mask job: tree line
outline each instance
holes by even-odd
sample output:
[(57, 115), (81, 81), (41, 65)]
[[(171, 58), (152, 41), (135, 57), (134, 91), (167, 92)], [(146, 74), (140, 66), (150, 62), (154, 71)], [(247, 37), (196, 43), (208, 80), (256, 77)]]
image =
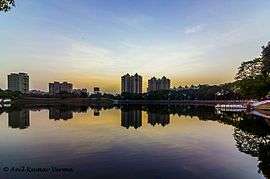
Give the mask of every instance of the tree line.
[(251, 60), (246, 61), (242, 62), (238, 69), (238, 71), (235, 77), (236, 81), (231, 84), (232, 88), (246, 98), (256, 98), (258, 99), (267, 96), (270, 90), (270, 80), (269, 76), (270, 72), (270, 41), (266, 46), (262, 46), (262, 50), (260, 56)]
[(0, 89), (0, 100), (1, 98), (6, 99), (17, 99), (21, 97), (22, 95), (23, 94), (19, 92), (15, 92), (8, 90), (4, 90)]

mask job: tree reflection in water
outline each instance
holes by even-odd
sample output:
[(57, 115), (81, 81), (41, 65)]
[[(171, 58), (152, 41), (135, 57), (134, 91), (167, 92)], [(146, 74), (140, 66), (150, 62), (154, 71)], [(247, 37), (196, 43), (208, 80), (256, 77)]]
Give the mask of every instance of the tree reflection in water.
[(234, 138), (236, 141), (236, 145), (239, 150), (240, 151), (250, 155), (258, 158), (258, 168), (259, 168), (258, 172), (263, 174), (265, 177), (269, 178), (270, 176), (270, 136), (262, 136), (260, 137), (256, 135), (251, 134), (240, 129), (235, 128), (234, 131)]
[(179, 116), (188, 116), (192, 117), (196, 116), (201, 120), (208, 121), (206, 120), (216, 121), (228, 125), (234, 126), (233, 136), (236, 142), (236, 146), (239, 151), (250, 155), (258, 159), (258, 172), (267, 178), (270, 178), (270, 128), (268, 119), (262, 117), (251, 115), (247, 113), (241, 112), (223, 112), (217, 111), (213, 108), (209, 107), (183, 106), (172, 106), (168, 107), (156, 106), (149, 106), (141, 108), (144, 110), (150, 115), (150, 120), (152, 113), (166, 114), (176, 114)]
[(263, 174), (265, 178), (270, 178), (270, 130), (269, 123), (268, 119), (257, 116), (251, 115), (244, 113), (221, 112), (218, 116), (218, 121), (227, 124), (231, 125), (235, 127), (234, 129), (233, 136), (236, 142), (236, 146), (238, 150), (242, 152), (258, 158), (258, 173)]
[[(225, 112), (217, 111), (212, 107), (181, 106), (116, 106), (116, 108), (120, 108), (121, 112), (121, 125), (127, 128), (132, 127), (136, 129), (142, 127), (142, 111), (146, 111), (148, 115), (148, 123), (153, 126), (158, 125), (167, 126), (170, 122), (170, 114), (182, 116), (198, 117), (199, 120), (208, 121), (206, 120), (216, 121), (228, 125), (234, 126), (233, 136), (239, 151), (250, 155), (258, 159), (258, 172), (267, 178), (270, 178), (270, 119), (252, 115), (242, 112)], [(87, 112), (89, 107), (83, 106), (77, 107), (57, 106), (59, 107), (48, 107), (51, 113), (51, 116), (56, 115), (58, 118), (67, 115), (72, 117), (73, 112)], [(90, 108), (94, 110), (94, 115), (97, 115), (97, 111), (109, 109), (114, 106), (106, 107), (90, 107)], [(11, 118), (15, 110), (26, 110), (24, 109), (12, 109), (5, 111), (11, 114), (8, 116)], [(34, 109), (28, 109), (29, 111)]]

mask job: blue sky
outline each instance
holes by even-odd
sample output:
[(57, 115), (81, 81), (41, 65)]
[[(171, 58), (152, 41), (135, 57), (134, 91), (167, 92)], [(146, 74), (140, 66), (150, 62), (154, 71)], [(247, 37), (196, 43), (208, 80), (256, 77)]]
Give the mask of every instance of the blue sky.
[(270, 41), (270, 25), (267, 20), (270, 14), (270, 0), (229, 0), (223, 1), (219, 0), (213, 1), (185, 0), (138, 0), (134, 1), (122, 0), (64, 0), (60, 1), (54, 0), (16, 0), (16, 7), (8, 13), (0, 13), (0, 72), (0, 88), (6, 88), (6, 75), (11, 72), (25, 71), (29, 73), (31, 80), (31, 88), (46, 90), (48, 82), (56, 80), (62, 81), (67, 80), (74, 83), (75, 87), (83, 87), (90, 88), (97, 85), (107, 91), (118, 91), (120, 86), (120, 76), (127, 72), (132, 73), (137, 72), (144, 76), (144, 81), (153, 76), (159, 77), (164, 75), (172, 79), (173, 85), (206, 84), (204, 83), (217, 84), (232, 81), (237, 68), (242, 61), (252, 59), (260, 54), (260, 47)]

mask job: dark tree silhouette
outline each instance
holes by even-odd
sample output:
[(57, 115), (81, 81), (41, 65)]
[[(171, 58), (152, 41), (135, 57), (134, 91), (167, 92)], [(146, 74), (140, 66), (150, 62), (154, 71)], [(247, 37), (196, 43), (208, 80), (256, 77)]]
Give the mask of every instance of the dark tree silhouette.
[(250, 98), (254, 99), (255, 98), (259, 99), (264, 97), (269, 94), (270, 90), (270, 76), (269, 78), (270, 72), (270, 43), (269, 41), (267, 45), (262, 47), (262, 49), (261, 56), (252, 60), (248, 61), (242, 62), (235, 77), (236, 81), (232, 84), (236, 90), (238, 92), (245, 98)]
[(263, 174), (266, 178), (270, 178), (270, 155), (269, 151), (270, 147), (270, 139), (269, 135), (267, 136), (259, 136), (251, 134), (240, 129), (235, 128), (234, 133), (234, 140), (235, 138), (237, 148), (242, 152), (258, 158), (258, 172)]
[(262, 68), (262, 59), (260, 58), (255, 58), (255, 59), (248, 61), (242, 62), (240, 68), (239, 66), (238, 71), (235, 78), (238, 80), (249, 79), (254, 79), (256, 76), (261, 74)]
[(15, 6), (15, 0), (0, 0), (0, 11), (2, 11), (6, 12), (10, 10), (11, 8), (11, 7)]
[(263, 64), (262, 73), (265, 77), (269, 77), (270, 71), (270, 42), (268, 42), (267, 46), (263, 46), (262, 49), (262, 62)]

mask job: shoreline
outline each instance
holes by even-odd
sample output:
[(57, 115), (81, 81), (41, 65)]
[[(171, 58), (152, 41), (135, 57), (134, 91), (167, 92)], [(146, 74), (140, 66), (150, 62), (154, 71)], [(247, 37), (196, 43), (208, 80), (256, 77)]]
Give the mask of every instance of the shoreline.
[(80, 106), (85, 105), (189, 105), (208, 106), (214, 106), (218, 104), (239, 104), (243, 105), (248, 103), (248, 100), (115, 100), (104, 98), (99, 99), (87, 98), (46, 98), (26, 97), (28, 98), (23, 98), (12, 101), (12, 104), (19, 105), (25, 105), (29, 104), (34, 105), (51, 105), (56, 104)]
[(186, 105), (205, 106), (215, 106), (218, 104), (224, 104), (228, 105), (233, 104), (247, 104), (248, 102), (248, 100), (118, 100), (117, 103), (121, 105), (160, 105)]

